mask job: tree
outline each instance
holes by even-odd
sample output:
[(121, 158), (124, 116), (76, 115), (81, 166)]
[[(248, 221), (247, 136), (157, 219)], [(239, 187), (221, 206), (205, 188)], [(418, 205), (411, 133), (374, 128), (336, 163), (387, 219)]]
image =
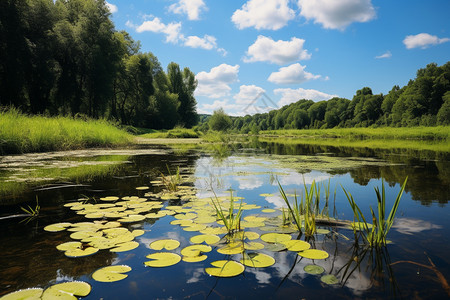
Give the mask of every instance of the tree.
[(212, 116), (211, 117), (208, 122), (209, 128), (216, 131), (226, 131), (231, 128), (232, 122), (232, 121), (230, 117), (224, 112), (223, 108), (219, 108), (219, 109), (214, 111)]

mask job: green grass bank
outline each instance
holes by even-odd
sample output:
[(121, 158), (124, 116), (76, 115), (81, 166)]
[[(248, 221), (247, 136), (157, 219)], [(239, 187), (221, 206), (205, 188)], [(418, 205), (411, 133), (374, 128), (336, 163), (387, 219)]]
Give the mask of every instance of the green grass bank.
[(56, 117), (34, 116), (25, 115), (14, 109), (0, 111), (0, 155), (7, 154), (64, 150), (78, 149), (94, 147), (110, 147), (130, 144), (133, 140), (133, 136), (126, 132), (114, 126), (105, 120), (90, 120), (86, 121), (67, 117)]

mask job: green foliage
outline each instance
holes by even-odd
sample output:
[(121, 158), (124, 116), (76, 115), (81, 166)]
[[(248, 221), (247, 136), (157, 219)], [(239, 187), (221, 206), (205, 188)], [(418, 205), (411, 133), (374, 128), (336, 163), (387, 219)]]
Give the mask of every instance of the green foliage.
[(232, 122), (230, 117), (224, 112), (223, 108), (219, 108), (218, 110), (214, 111), (213, 115), (209, 118), (208, 122), (209, 128), (215, 131), (226, 131), (232, 126)]
[(234, 212), (234, 199), (231, 191), (230, 193), (230, 202), (228, 210), (223, 209), (220, 203), (220, 199), (215, 195), (215, 199), (211, 197), (211, 200), (217, 215), (223, 222), (226, 229), (227, 229), (228, 235), (231, 235), (241, 230), (240, 225), (243, 211), (242, 208), (242, 199), (237, 212)]
[(373, 211), (372, 207), (370, 208), (372, 217), (373, 224), (368, 223), (364, 215), (356, 203), (352, 195), (342, 187), (343, 190), (351, 206), (354, 216), (354, 223), (359, 225), (353, 225), (353, 230), (356, 237), (358, 230), (371, 248), (376, 247), (385, 246), (387, 242), (386, 237), (393, 224), (395, 216), (399, 203), (407, 182), (407, 178), (406, 178), (395, 200), (392, 208), (386, 220), (385, 218), (386, 214), (386, 200), (384, 182), (383, 180), (381, 193), (378, 187), (375, 188), (377, 199), (377, 214)]

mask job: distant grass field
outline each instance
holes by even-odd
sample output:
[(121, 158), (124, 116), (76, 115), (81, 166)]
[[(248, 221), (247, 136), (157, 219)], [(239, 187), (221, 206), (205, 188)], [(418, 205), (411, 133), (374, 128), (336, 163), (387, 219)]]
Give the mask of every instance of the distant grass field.
[(439, 126), (437, 127), (402, 127), (398, 128), (390, 127), (368, 128), (344, 128), (322, 129), (287, 130), (276, 130), (260, 131), (259, 136), (269, 136), (284, 137), (282, 136), (305, 138), (335, 138), (358, 139), (383, 139), (406, 140), (421, 140), (450, 141), (450, 126)]
[(176, 128), (169, 130), (154, 131), (154, 132), (144, 134), (139, 136), (139, 137), (144, 138), (154, 139), (167, 138), (197, 138), (199, 137), (199, 133), (191, 129), (181, 128), (177, 128), (176, 126)]
[(91, 120), (87, 121), (64, 117), (29, 116), (21, 113), (17, 109), (0, 110), (0, 154), (39, 152), (87, 148), (92, 147), (103, 147), (125, 145), (132, 143), (133, 136), (104, 120)]

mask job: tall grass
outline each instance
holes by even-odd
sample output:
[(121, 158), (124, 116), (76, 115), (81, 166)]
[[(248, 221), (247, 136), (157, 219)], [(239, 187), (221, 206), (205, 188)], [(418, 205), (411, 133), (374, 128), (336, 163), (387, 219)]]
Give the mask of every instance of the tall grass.
[(227, 210), (222, 207), (219, 199), (214, 191), (215, 199), (211, 198), (213, 206), (219, 219), (223, 221), (224, 225), (227, 230), (229, 236), (230, 236), (237, 232), (241, 230), (241, 227), (240, 227), (243, 210), (242, 209), (242, 200), (241, 200), (237, 213), (234, 212), (234, 199), (231, 191), (230, 196), (230, 204)]
[(450, 126), (438, 126), (434, 127), (402, 127), (398, 128), (390, 127), (368, 128), (342, 128), (320, 129), (297, 129), (275, 130), (261, 131), (259, 135), (291, 136), (294, 137), (311, 137), (336, 138), (359, 139), (397, 139), (408, 140), (412, 139), (423, 140), (450, 140)]
[(31, 116), (23, 114), (16, 109), (0, 110), (0, 154), (15, 153), (40, 152), (47, 151), (77, 149), (92, 147), (99, 147), (121, 145), (130, 143), (132, 139), (131, 135), (117, 128), (105, 120), (91, 120), (87, 121), (75, 119), (67, 117), (55, 117)]
[(163, 130), (157, 131), (155, 130), (152, 132), (141, 135), (139, 136), (142, 138), (195, 138), (199, 138), (199, 133), (191, 129), (188, 129), (180, 127), (175, 127), (174, 129), (168, 130)]
[(352, 226), (356, 237), (357, 229), (361, 229), (360, 232), (365, 240), (371, 248), (375, 247), (384, 246), (387, 242), (386, 237), (393, 224), (395, 216), (399, 203), (407, 182), (407, 178), (406, 178), (395, 200), (392, 208), (386, 220), (385, 218), (386, 214), (386, 199), (384, 181), (382, 181), (382, 186), (381, 193), (378, 187), (375, 188), (377, 199), (377, 216), (372, 208), (370, 208), (373, 222), (372, 226), (367, 222), (365, 216), (357, 205), (352, 195), (342, 187), (343, 190), (351, 206), (354, 216), (354, 222), (359, 222)]

